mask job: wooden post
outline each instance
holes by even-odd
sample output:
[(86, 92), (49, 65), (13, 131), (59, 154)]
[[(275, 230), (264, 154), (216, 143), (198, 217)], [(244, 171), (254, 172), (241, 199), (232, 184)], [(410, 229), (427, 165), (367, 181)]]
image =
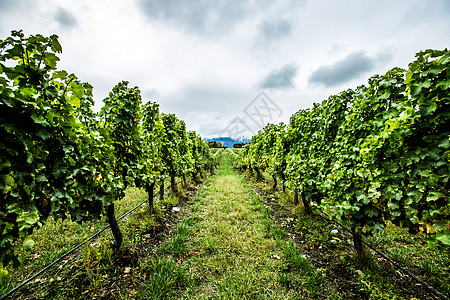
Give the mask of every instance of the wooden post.
[(294, 204), (297, 204), (295, 205), (299, 204), (298, 190), (296, 188), (294, 191)]
[(175, 175), (173, 172), (171, 175), (171, 188), (173, 193), (177, 192), (176, 191), (175, 180)]
[(357, 253), (358, 257), (361, 262), (363, 262), (367, 261), (370, 257), (370, 253), (357, 235), (356, 232), (355, 227), (352, 227), (351, 230), (353, 234), (353, 239), (354, 247)]
[(164, 181), (160, 186), (160, 200), (163, 201), (164, 199)]
[(148, 195), (148, 199), (150, 214), (154, 213), (153, 212), (153, 208), (154, 192), (154, 188), (155, 184), (154, 182), (150, 184), (147, 184), (146, 188)]
[(303, 192), (302, 192), (301, 196), (303, 205), (304, 206), (304, 210), (307, 215), (311, 215), (311, 208), (309, 202), (307, 201), (305, 196)]
[(273, 188), (275, 191), (277, 188), (277, 183), (278, 185), (277, 180), (277, 179), (274, 175), (273, 177), (272, 175), (274, 183)]
[(108, 222), (109, 224), (114, 237), (115, 242), (114, 243), (114, 252), (118, 252), (122, 244), (123, 240), (123, 236), (121, 232), (120, 228), (117, 222), (115, 215), (114, 203), (107, 206), (106, 210)]

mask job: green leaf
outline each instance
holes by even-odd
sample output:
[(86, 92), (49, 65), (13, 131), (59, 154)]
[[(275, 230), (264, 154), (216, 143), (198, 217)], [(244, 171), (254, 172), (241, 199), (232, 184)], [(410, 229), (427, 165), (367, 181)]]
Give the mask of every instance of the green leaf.
[(44, 116), (35, 114), (32, 114), (31, 117), (35, 123), (45, 126), (49, 126), (50, 125), (47, 120), (46, 120)]
[(437, 245), (438, 242), (436, 238), (436, 235), (430, 235), (429, 237), (428, 235), (427, 242), (428, 248), (431, 248)]
[(441, 198), (443, 198), (446, 196), (443, 193), (435, 191), (430, 192), (427, 196), (426, 201), (435, 201)]
[(78, 82), (72, 82), (70, 85), (72, 89), (71, 89), (74, 94), (77, 98), (80, 98), (84, 96), (85, 90), (84, 86)]
[(376, 223), (371, 226), (371, 231), (374, 233), (380, 233), (384, 232), (384, 228), (383, 224)]
[(441, 140), (438, 146), (439, 147), (444, 149), (448, 149), (450, 144), (450, 140), (448, 138), (444, 138), (446, 139)]
[(436, 87), (440, 87), (442, 90), (446, 90), (449, 89), (450, 85), (450, 79), (448, 79), (444, 81), (439, 81), (436, 86)]
[(17, 218), (17, 222), (24, 222), (28, 224), (32, 225), (38, 222), (39, 218), (38, 213), (35, 209), (34, 211), (30, 211), (22, 212)]
[(370, 200), (367, 196), (366, 194), (362, 193), (361, 193), (357, 195), (357, 200), (363, 202), (361, 203), (367, 204), (371, 201)]
[(399, 206), (396, 202), (389, 201), (387, 204), (390, 209), (392, 210), (396, 210), (400, 207)]
[(51, 86), (46, 89), (45, 88), (45, 93), (48, 97), (52, 98), (56, 98), (58, 95), (58, 91), (52, 86)]
[(46, 176), (44, 175), (46, 174), (40, 174), (36, 177), (36, 181), (39, 182), (47, 182), (48, 180)]
[(71, 99), (67, 102), (71, 105), (75, 107), (79, 107), (81, 103), (80, 99), (76, 97), (71, 97)]
[(58, 36), (56, 35), (52, 35), (50, 38), (51, 43), (51, 47), (52, 51), (60, 53), (62, 52), (62, 48), (61, 45), (58, 40)]
[(378, 215), (378, 211), (376, 209), (370, 208), (366, 208), (365, 207), (364, 212), (369, 218), (375, 217), (373, 216), (377, 217)]
[(53, 74), (53, 78), (56, 79), (63, 79), (67, 77), (68, 75), (68, 73), (64, 70), (60, 71), (55, 71)]
[(21, 89), (22, 94), (26, 96), (27, 97), (31, 97), (32, 95), (36, 94), (36, 90), (34, 88), (30, 87), (26, 87), (26, 88)]
[(5, 175), (1, 175), (0, 177), (3, 182), (4, 187), (3, 189), (3, 193), (5, 194), (9, 192), (12, 188), (14, 185), (14, 179), (11, 175), (7, 174)]
[(427, 115), (429, 115), (436, 111), (437, 107), (437, 104), (435, 102), (425, 105), (421, 106), (421, 110), (424, 109), (424, 113), (425, 111)]
[(133, 177), (129, 176), (126, 176), (125, 178), (126, 182), (127, 182), (131, 185), (135, 184), (134, 183), (134, 181)]
[(433, 226), (436, 231), (442, 231), (446, 229), (447, 229), (448, 223), (448, 221), (438, 221), (434, 223)]
[(436, 235), (436, 239), (444, 244), (448, 246), (450, 246), (450, 230), (445, 229), (443, 232), (437, 232)]
[(12, 186), (14, 183), (14, 179), (11, 175), (7, 174), (5, 175), (1, 175), (2, 180), (3, 180), (5, 185)]
[(59, 59), (55, 54), (47, 52), (45, 55), (45, 59), (44, 60), (45, 64), (49, 66), (52, 69), (56, 69), (56, 65), (59, 60)]
[(44, 140), (46, 140), (52, 136), (51, 132), (50, 132), (46, 129), (41, 129), (36, 132), (36, 136), (37, 136), (43, 139)]
[(8, 272), (5, 268), (4, 270), (3, 264), (4, 263), (0, 262), (0, 284), (4, 284), (3, 280), (6, 278), (7, 278)]
[(30, 250), (34, 247), (35, 243), (35, 242), (30, 236), (26, 236), (23, 241), (23, 248), (25, 251), (29, 251)]
[(76, 166), (76, 161), (69, 155), (67, 155), (67, 159), (68, 159), (70, 165), (72, 166)]

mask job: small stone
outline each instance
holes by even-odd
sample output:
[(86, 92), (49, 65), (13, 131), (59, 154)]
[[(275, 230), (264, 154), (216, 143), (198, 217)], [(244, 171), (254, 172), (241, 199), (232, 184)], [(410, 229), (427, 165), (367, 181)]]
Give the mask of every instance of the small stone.
[(340, 232), (336, 229), (333, 229), (331, 232), (332, 235), (336, 235)]
[(173, 207), (172, 210), (174, 212), (179, 212), (180, 210), (180, 208), (178, 207)]

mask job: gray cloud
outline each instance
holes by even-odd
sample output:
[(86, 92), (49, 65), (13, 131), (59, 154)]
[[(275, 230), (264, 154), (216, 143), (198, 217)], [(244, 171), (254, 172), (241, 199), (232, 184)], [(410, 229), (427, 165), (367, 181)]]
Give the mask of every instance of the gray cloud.
[(271, 6), (273, 2), (267, 1), (233, 0), (225, 1), (217, 1), (201, 0), (188, 2), (181, 0), (169, 0), (165, 1), (155, 0), (140, 0), (140, 4), (146, 16), (151, 20), (164, 21), (188, 31), (203, 34), (215, 34), (224, 33), (233, 30), (236, 25), (247, 18), (248, 16), (258, 14)]
[(298, 65), (291, 63), (292, 64), (287, 64), (283, 66), (278, 69), (270, 71), (262, 80), (260, 83), (260, 87), (266, 89), (284, 89), (293, 88), (294, 86), (293, 80), (297, 74), (298, 69)]
[(76, 19), (70, 12), (65, 9), (60, 7), (57, 11), (55, 15), (55, 18), (59, 24), (63, 27), (67, 28), (71, 28), (77, 25), (78, 23)]
[(393, 55), (391, 50), (387, 49), (379, 53), (374, 57), (370, 57), (363, 51), (351, 53), (345, 58), (330, 65), (325, 65), (321, 66), (312, 73), (309, 79), (310, 83), (328, 86), (333, 86), (341, 84), (360, 77), (360, 76), (373, 70), (377, 64), (389, 62)]
[(5, 0), (0, 0), (0, 7), (1, 11), (4, 11), (12, 7), (13, 6), (11, 1)]
[(290, 35), (292, 30), (292, 23), (289, 21), (285, 19), (277, 19), (279, 20), (266, 21), (262, 22), (259, 27), (260, 34), (264, 40), (279, 40), (286, 37)]
[(19, 30), (24, 28), (19, 22), (23, 16), (26, 16), (27, 12), (34, 12), (37, 5), (37, 1), (15, 0), (0, 0), (0, 38), (4, 38), (10, 35), (12, 30)]

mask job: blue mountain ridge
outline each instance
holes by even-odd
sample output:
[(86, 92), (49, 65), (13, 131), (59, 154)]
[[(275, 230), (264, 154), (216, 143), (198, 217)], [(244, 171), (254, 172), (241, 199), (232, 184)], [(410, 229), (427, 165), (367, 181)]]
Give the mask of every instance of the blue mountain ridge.
[(233, 145), (236, 143), (249, 143), (250, 141), (251, 140), (247, 138), (241, 139), (235, 139), (228, 137), (218, 137), (216, 138), (204, 138), (203, 140), (206, 142), (212, 141), (216, 141), (222, 143), (222, 145), (229, 148), (233, 148)]

